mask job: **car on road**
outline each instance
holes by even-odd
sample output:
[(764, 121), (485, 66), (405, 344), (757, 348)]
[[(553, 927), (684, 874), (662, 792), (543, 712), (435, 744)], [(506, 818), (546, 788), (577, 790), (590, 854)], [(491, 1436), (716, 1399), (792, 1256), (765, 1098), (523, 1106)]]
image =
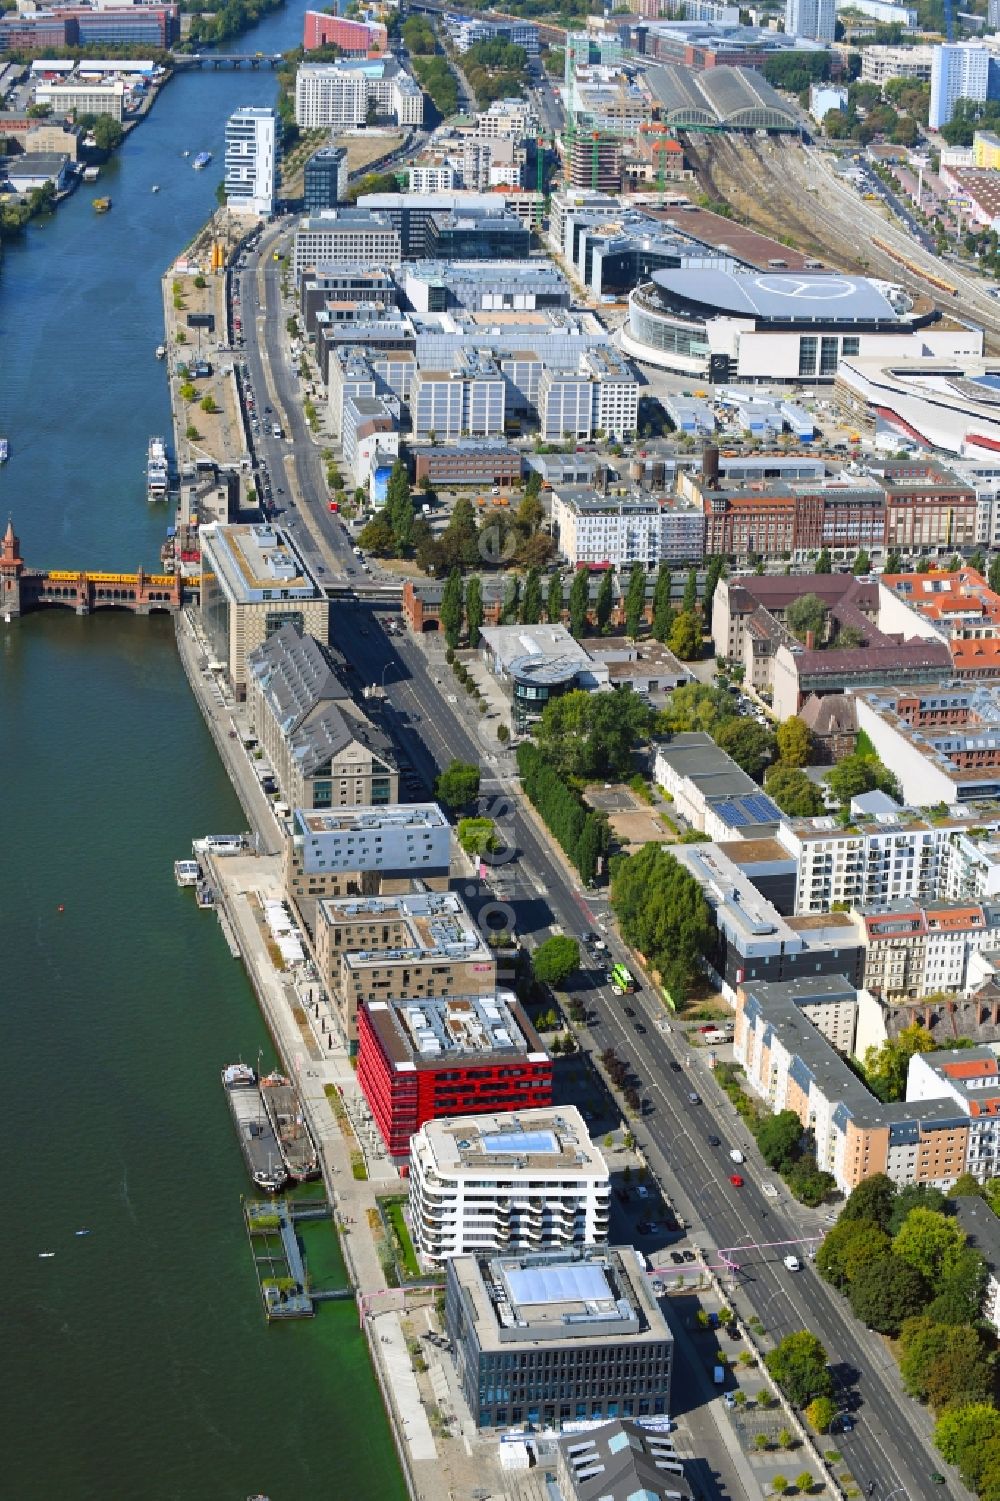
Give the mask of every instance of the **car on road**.
[(729, 1178), (730, 1183), (733, 1187), (740, 1188), (744, 1186), (744, 1180), (742, 1176), (738, 1174), (731, 1174)]
[(786, 1269), (792, 1272), (801, 1271), (802, 1264), (799, 1258), (793, 1254), (788, 1254), (783, 1259), (783, 1263)]
[(717, 1147), (721, 1144), (719, 1136), (714, 1135), (709, 1135), (707, 1139), (708, 1145), (712, 1147)]
[(675, 1060), (670, 1060), (669, 1066), (672, 1071), (677, 1072), (682, 1072), (682, 1066)]
[(644, 1185), (639, 1185), (636, 1190), (637, 1196), (641, 1199), (648, 1199), (650, 1196), (650, 1190)]
[(637, 1234), (644, 1236), (650, 1234), (650, 1226), (648, 1221), (638, 1221), (636, 1227)]
[(695, 1254), (692, 1250), (684, 1249), (681, 1254), (685, 1263), (691, 1263), (695, 1262), (696, 1258)]
[(676, 1265), (682, 1265), (684, 1262), (684, 1258), (682, 1254), (671, 1250), (670, 1255), (671, 1262)]
[(639, 1034), (644, 1035), (647, 1029), (641, 1021), (636, 1021), (634, 1025), (635, 1031)]
[(688, 1095), (689, 1102), (696, 1105), (701, 1103), (700, 1095), (696, 1092), (690, 1091)]
[(732, 1148), (729, 1153), (730, 1159), (737, 1164), (742, 1164), (745, 1160), (743, 1152), (737, 1148)]
[(625, 1015), (631, 1018), (635, 1017), (636, 1013), (634, 1008), (626, 1006), (624, 1009)]

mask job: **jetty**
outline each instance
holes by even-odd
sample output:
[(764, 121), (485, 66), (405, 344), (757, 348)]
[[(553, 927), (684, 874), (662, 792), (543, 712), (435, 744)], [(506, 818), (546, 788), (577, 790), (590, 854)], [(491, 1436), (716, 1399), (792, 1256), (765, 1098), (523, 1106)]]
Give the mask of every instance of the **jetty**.
[(243, 1200), (244, 1218), (265, 1314), (268, 1321), (308, 1318), (314, 1316), (316, 1303), (323, 1301), (353, 1301), (354, 1291), (349, 1287), (313, 1291), (310, 1287), (307, 1269), (295, 1227), (299, 1221), (330, 1218), (330, 1207), (325, 1201), (307, 1200), (302, 1202)]

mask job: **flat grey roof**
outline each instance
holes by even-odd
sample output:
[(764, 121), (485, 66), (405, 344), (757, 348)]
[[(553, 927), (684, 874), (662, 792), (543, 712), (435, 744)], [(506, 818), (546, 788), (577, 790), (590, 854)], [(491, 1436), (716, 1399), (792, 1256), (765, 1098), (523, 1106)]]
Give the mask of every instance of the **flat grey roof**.
[(787, 272), (736, 273), (720, 269), (665, 268), (652, 273), (652, 281), (668, 294), (711, 306), (720, 313), (764, 318), (769, 320), (830, 322), (879, 321), (898, 323), (899, 317), (886, 296), (868, 279), (827, 273)]

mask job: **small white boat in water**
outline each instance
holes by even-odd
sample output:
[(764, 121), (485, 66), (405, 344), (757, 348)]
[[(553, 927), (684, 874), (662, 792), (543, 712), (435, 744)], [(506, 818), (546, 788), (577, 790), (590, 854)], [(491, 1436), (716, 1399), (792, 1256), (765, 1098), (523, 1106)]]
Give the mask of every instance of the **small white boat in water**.
[(38, 1253), (38, 1259), (51, 1259), (55, 1257), (55, 1253), (51, 1251), (44, 1252)]
[(81, 1228), (74, 1232), (76, 1237), (80, 1238), (89, 1236), (91, 1233), (90, 1229), (86, 1228)]
[(159, 192), (160, 188), (158, 184), (154, 184), (151, 188), (151, 192), (155, 194)]

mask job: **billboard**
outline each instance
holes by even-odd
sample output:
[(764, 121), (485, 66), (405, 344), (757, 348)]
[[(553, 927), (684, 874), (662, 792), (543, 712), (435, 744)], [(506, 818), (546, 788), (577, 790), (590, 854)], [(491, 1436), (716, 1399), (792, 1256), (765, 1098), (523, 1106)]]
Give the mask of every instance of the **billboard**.
[(392, 466), (383, 465), (376, 468), (371, 475), (370, 485), (372, 502), (377, 507), (382, 507), (386, 504), (388, 483), (392, 472)]

